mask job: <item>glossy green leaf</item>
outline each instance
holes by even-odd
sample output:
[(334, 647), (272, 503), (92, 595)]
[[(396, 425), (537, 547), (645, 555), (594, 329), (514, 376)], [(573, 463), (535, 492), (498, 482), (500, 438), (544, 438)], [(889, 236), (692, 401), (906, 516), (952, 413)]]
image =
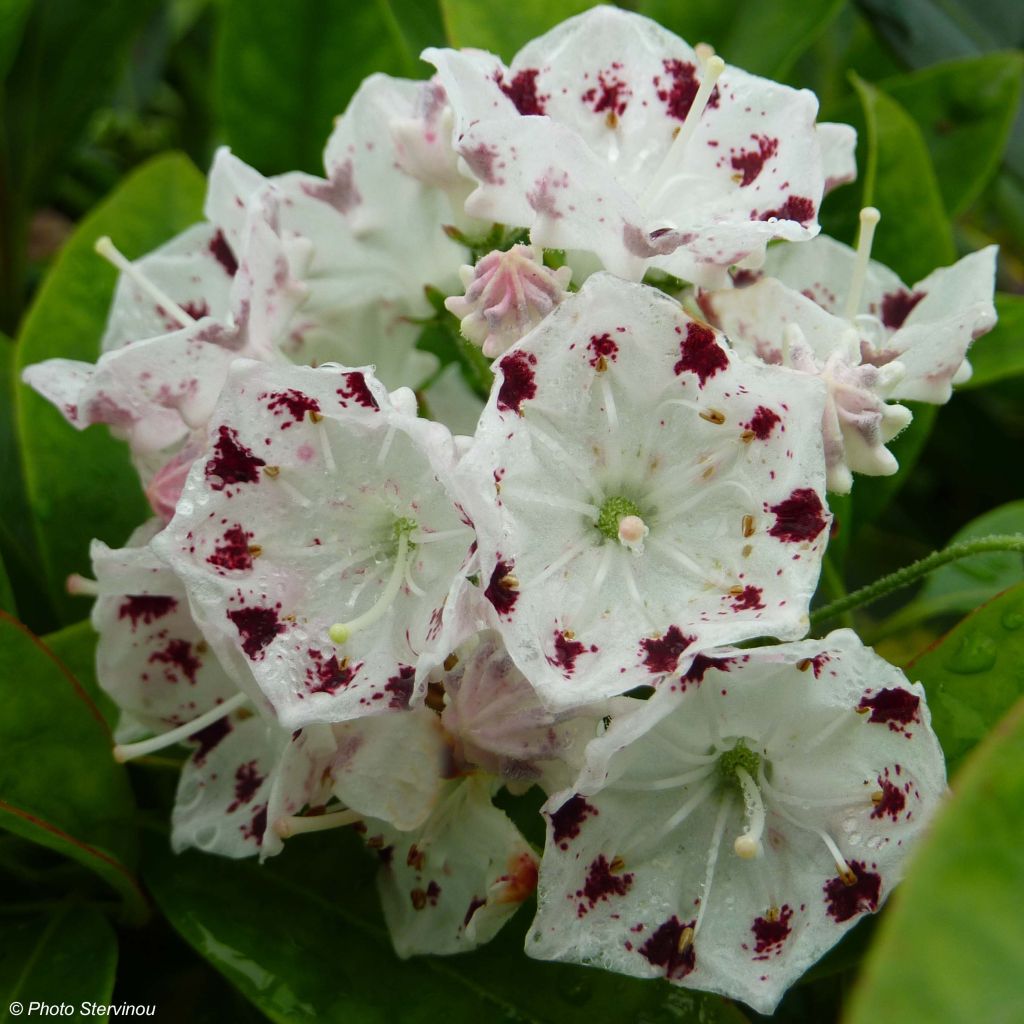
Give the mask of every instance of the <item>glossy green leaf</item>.
[(549, 30), (565, 19), (597, 5), (594, 0), (521, 0), (512, 4), (498, 0), (440, 0), (450, 45), (457, 47), (473, 47), (488, 50), (509, 61), (525, 43)]
[[(1016, 552), (989, 552), (968, 557), (944, 566), (929, 577), (914, 601), (887, 624), (889, 629), (902, 628), (936, 615), (968, 612), (1010, 587), (1024, 581), (1024, 556)], [(1024, 534), (1024, 501), (1017, 501), (996, 508), (973, 520), (951, 538), (950, 544), (996, 534)]]
[(137, 855), (133, 817), (134, 803), (124, 768), (111, 758), (111, 734), (102, 716), (76, 678), (36, 637), (10, 616), (0, 613), (0, 790), (0, 827), (65, 855), (96, 872), (122, 895), (126, 916), (135, 920), (144, 916), (145, 903), (131, 870)]
[[(118, 957), (117, 938), (106, 919), (95, 909), (70, 906), (56, 909), (51, 915), (5, 920), (0, 932), (0, 1024), (8, 1024), (23, 1015), (39, 1018), (39, 1011), (29, 1014), (30, 1003), (69, 1004), (77, 1011), (83, 1003), (110, 1005)], [(74, 1019), (106, 1020), (105, 1016), (80, 1017), (76, 1011)], [(11, 1009), (11, 1003), (22, 1003), (23, 1014)]]
[(995, 328), (972, 346), (969, 356), (973, 369), (972, 377), (961, 389), (972, 389), (982, 387), (997, 381), (1024, 374), (1024, 295), (996, 293), (996, 307), (999, 319)]
[[(83, 688), (102, 713), (105, 720), (113, 729), (119, 716), (118, 708), (107, 694), (100, 688), (96, 673), (96, 653), (97, 635), (87, 619), (42, 637), (44, 644), (62, 662), (81, 684)], [(79, 598), (82, 610), (86, 610), (90, 602)]]
[(707, 42), (729, 63), (753, 73), (778, 78), (784, 77), (792, 66), (843, 8), (843, 0), (777, 0), (771, 4), (759, 0), (740, 0), (731, 4), (720, 0), (700, 0), (683, 3), (678, 0), (643, 0), (637, 7), (640, 12), (653, 18), (692, 44)]
[(16, 603), (14, 594), (2, 557), (0, 557), (0, 611), (4, 611), (16, 617), (17, 613)]
[[(171, 154), (154, 159), (130, 175), (108, 199), (83, 221), (65, 247), (37, 296), (19, 338), (18, 369), (54, 356), (95, 361), (117, 273), (92, 251), (96, 238), (109, 234), (130, 259), (139, 256), (200, 219), (205, 180), (183, 155)], [(106, 428), (98, 425), (80, 433), (68, 425), (58, 411), (23, 384), (18, 388), (18, 420), (28, 495), (35, 518), (42, 565), (53, 600), (65, 623), (82, 618), (82, 604), (64, 593), (65, 578), (72, 572), (89, 573), (88, 542), (95, 536), (117, 547), (149, 513), (125, 444), (112, 438)]]
[(1023, 57), (1020, 52), (1001, 52), (945, 62), (914, 73), (885, 80), (879, 84), (886, 94), (901, 104), (917, 123), (933, 160), (937, 179), (946, 208), (953, 214), (961, 212), (975, 200), (999, 166), (1020, 99)]
[(969, 615), (936, 644), (911, 663), (906, 670), (909, 677), (925, 684), (933, 723), (951, 769), (975, 746), (1024, 693), (1024, 584), (1018, 584)]
[(176, 858), (169, 852), (164, 835), (147, 840), (145, 878), (161, 909), (180, 934), (274, 1021), (317, 1020), (325, 1024), (364, 1021), (385, 1024), (476, 1024), (480, 1021), (504, 1020), (526, 1024), (617, 1024), (636, 1021), (651, 1024), (743, 1024), (744, 1015), (720, 999), (675, 988), (663, 982), (641, 981), (594, 970), (528, 960), (522, 951), (525, 910), (493, 942), (476, 953), (445, 958), (421, 957), (399, 962), (390, 948), (372, 880), (377, 864), (354, 835), (337, 833), (291, 844), (270, 866), (237, 861), (226, 871), (222, 861), (193, 852)]
[(426, 77), (430, 70), (417, 56), (425, 41), (443, 42), (435, 1), (414, 5), (411, 0), (341, 3), (316, 0), (226, 0), (222, 5), (213, 90), (223, 139), (242, 158), (268, 174), (300, 169), (323, 174), (322, 153), (336, 116), (340, 115), (363, 78), (377, 71), (408, 77)]
[(953, 780), (954, 797), (935, 822), (927, 840), (913, 860), (869, 954), (846, 1024), (905, 1024), (914, 1020), (931, 1024), (992, 1024), (1024, 1020), (1024, 988), (1021, 984), (1021, 952), (1024, 946), (1024, 817), (1018, 811), (1024, 804), (1024, 702), (1019, 702)]

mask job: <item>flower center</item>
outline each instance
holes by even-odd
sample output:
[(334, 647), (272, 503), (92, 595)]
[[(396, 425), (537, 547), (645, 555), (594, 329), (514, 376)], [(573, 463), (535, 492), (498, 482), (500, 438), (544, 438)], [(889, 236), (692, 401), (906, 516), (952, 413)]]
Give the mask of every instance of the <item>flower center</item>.
[(727, 783), (742, 791), (742, 785), (737, 771), (741, 769), (753, 778), (757, 778), (763, 758), (757, 753), (749, 748), (744, 740), (739, 740), (731, 750), (724, 751), (718, 758), (717, 765), (722, 780)]
[(738, 788), (743, 798), (746, 818), (746, 830), (734, 840), (734, 852), (743, 859), (754, 859), (762, 853), (761, 841), (766, 821), (765, 805), (756, 779), (762, 771), (762, 757), (748, 747), (744, 741), (740, 739), (732, 749), (724, 752), (718, 757), (718, 769), (724, 784)]
[(640, 508), (633, 500), (622, 496), (613, 496), (606, 499), (599, 510), (595, 526), (603, 536), (610, 540), (617, 541), (637, 554), (642, 553), (644, 540), (649, 533), (649, 529), (640, 514)]

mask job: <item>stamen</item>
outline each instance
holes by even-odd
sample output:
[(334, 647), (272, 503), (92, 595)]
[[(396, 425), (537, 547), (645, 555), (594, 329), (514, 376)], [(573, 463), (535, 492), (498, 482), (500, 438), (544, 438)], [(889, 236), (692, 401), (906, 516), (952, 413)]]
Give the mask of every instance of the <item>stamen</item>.
[(100, 595), (100, 586), (97, 580), (85, 577), (76, 573), (68, 575), (66, 582), (66, 590), (69, 595), (74, 596), (87, 596), (96, 597)]
[(707, 798), (716, 788), (714, 781), (708, 781), (698, 789), (696, 793), (682, 805), (679, 809), (657, 833), (654, 837), (655, 841), (671, 833), (696, 810), (702, 805)]
[[(337, 469), (330, 441), (325, 430), (321, 430), (317, 432), (322, 456), (325, 466), (326, 472), (332, 476), (336, 474)], [(320, 415), (310, 412), (310, 419), (317, 424), (319, 420), (312, 419), (314, 415)]]
[(391, 425), (388, 429), (381, 447), (377, 460), (377, 465), (383, 465), (389, 452), (393, 442), (396, 428)]
[[(381, 546), (379, 544), (358, 552), (327, 567), (316, 575), (315, 582), (321, 583), (325, 580), (367, 560), (372, 557)], [(312, 551), (319, 552), (324, 549), (315, 546)]]
[(715, 770), (714, 763), (715, 758), (710, 758), (710, 763), (682, 774), (661, 779), (643, 782), (626, 783), (618, 782), (613, 784), (614, 789), (627, 792), (650, 792), (676, 788), (707, 778)]
[(734, 842), (734, 852), (743, 859), (754, 859), (762, 854), (762, 839), (766, 818), (765, 809), (758, 785), (744, 768), (737, 766), (735, 772), (743, 793), (747, 824), (745, 831)]
[(876, 226), (880, 220), (880, 213), (875, 207), (864, 207), (859, 214), (860, 225), (856, 251), (856, 257), (844, 314), (847, 319), (853, 319), (857, 314), (861, 301)]
[(466, 528), (452, 530), (431, 532), (418, 531), (410, 537), (411, 542), (418, 545), (430, 543), (447, 541), (452, 539), (466, 537), (468, 532)]
[(842, 855), (837, 845), (830, 835), (817, 827), (801, 821), (789, 813), (782, 807), (775, 803), (772, 810), (797, 827), (815, 834), (822, 840), (831, 855), (836, 866), (839, 877), (848, 886), (856, 883), (856, 875)]
[(398, 594), (405, 575), (406, 564), (410, 550), (409, 529), (399, 530), (398, 547), (392, 572), (382, 593), (374, 605), (363, 614), (345, 623), (336, 623), (329, 628), (328, 633), (332, 643), (344, 645), (354, 632), (374, 624), (384, 616)]
[(725, 63), (719, 56), (711, 55), (705, 63), (700, 85), (683, 123), (657, 172), (644, 191), (641, 198), (641, 206), (645, 209), (649, 209), (655, 200), (659, 198), (665, 186), (672, 176), (678, 172), (688, 145), (696, 129), (718, 80), (725, 69)]
[(597, 520), (601, 512), (596, 505), (553, 494), (540, 494), (517, 487), (510, 492), (507, 487), (503, 493), (507, 496), (511, 496), (515, 500), (522, 500), (534, 502), (579, 513), (593, 520)]
[(280, 838), (286, 839), (298, 834), (324, 831), (357, 823), (362, 820), (362, 816), (356, 812), (349, 810), (328, 813), (297, 816), (284, 816), (276, 820), (273, 825), (274, 830)]
[(275, 477), (277, 487), (285, 491), (291, 498), (294, 502), (302, 508), (311, 508), (314, 503), (293, 485), (278, 475)]
[(122, 745), (117, 745), (112, 749), (115, 760), (121, 763), (155, 752), (183, 741), (215, 722), (225, 717), (249, 700), (245, 693), (239, 692), (193, 720), (171, 730), (143, 741)]
[(193, 324), (197, 321), (170, 298), (117, 249), (107, 235), (96, 240), (94, 247), (95, 252), (104, 258), (116, 268), (126, 275), (145, 292), (165, 311), (175, 318), (182, 328)]
[(807, 348), (806, 337), (799, 324), (792, 323), (786, 325), (783, 330), (782, 341), (782, 348), (781, 357), (783, 366), (790, 367), (792, 350), (794, 346)]
[(590, 537), (585, 537), (570, 546), (568, 550), (552, 562), (537, 575), (525, 583), (523, 587), (529, 589), (549, 578), (582, 553), (585, 548), (589, 546)]
[(702, 893), (700, 906), (693, 930), (695, 936), (700, 928), (709, 899), (722, 838), (728, 814), (732, 806), (732, 795), (727, 795), (722, 801), (715, 824), (708, 855), (708, 863)]

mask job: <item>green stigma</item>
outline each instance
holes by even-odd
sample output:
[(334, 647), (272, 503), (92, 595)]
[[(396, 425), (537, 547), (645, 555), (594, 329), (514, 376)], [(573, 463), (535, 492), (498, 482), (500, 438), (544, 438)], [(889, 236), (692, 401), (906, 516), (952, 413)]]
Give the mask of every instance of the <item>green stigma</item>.
[[(404, 535), (408, 537), (418, 528), (418, 524), (416, 520), (408, 517), (401, 517), (396, 519), (393, 525), (392, 536), (393, 542), (397, 545), (400, 538)], [(414, 546), (410, 539), (410, 547)]]
[(602, 535), (611, 540), (618, 540), (619, 532), (619, 524), (622, 518), (629, 516), (641, 517), (640, 507), (633, 500), (619, 496), (614, 496), (606, 499), (600, 509), (598, 517), (595, 525)]
[(718, 770), (724, 782), (739, 788), (740, 785), (737, 770), (742, 769), (748, 773), (752, 779), (757, 779), (762, 760), (761, 756), (749, 748), (741, 739), (732, 749), (721, 754), (718, 759)]

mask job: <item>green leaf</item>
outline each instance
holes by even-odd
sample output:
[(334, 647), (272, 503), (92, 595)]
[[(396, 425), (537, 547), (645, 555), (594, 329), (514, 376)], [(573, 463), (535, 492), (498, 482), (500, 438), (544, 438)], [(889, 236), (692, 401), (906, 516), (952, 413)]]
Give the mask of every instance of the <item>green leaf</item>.
[(612, 1024), (627, 1020), (658, 1024), (742, 1024), (745, 1018), (725, 1001), (672, 987), (664, 982), (641, 981), (594, 970), (528, 960), (521, 950), (526, 917), (522, 911), (493, 943), (474, 953), (446, 958), (416, 957), (402, 963), (392, 953), (372, 883), (377, 859), (368, 855), (357, 836), (339, 833), (293, 844), (271, 865), (236, 862), (226, 872), (222, 861), (193, 852), (177, 857), (168, 852), (166, 836), (147, 837), (145, 878), (162, 911), (181, 935), (274, 1021), (284, 1022), (313, 1018), (326, 1024), (371, 1021), (392, 1024), (468, 1024), (496, 1020), (558, 1024)]
[(111, 734), (101, 714), (77, 680), (36, 637), (15, 620), (0, 611), (0, 788), (0, 827), (67, 856), (96, 872), (122, 895), (126, 917), (136, 921), (145, 915), (145, 902), (131, 871), (137, 855), (132, 796), (124, 768), (111, 758)]
[(1024, 296), (1012, 294), (997, 293), (995, 303), (999, 320), (995, 328), (972, 346), (969, 355), (973, 370), (972, 377), (960, 389), (980, 388), (997, 381), (1024, 374)]
[[(1024, 580), (1024, 556), (1015, 552), (990, 552), (962, 559), (944, 566), (929, 577), (914, 601), (887, 624), (887, 630), (905, 627), (936, 615), (968, 612), (989, 600), (1002, 591)], [(950, 544), (996, 534), (1024, 533), (1024, 500), (1003, 505), (974, 519), (950, 539)]]
[(456, 47), (474, 47), (491, 51), (508, 62), (523, 45), (532, 39), (543, 34), (562, 21), (597, 5), (593, 0), (518, 0), (514, 5), (498, 0), (440, 0), (450, 45)]
[(21, 1002), (26, 1012), (33, 1001), (51, 1004), (71, 1004), (77, 1010), (83, 1002), (109, 1005), (112, 996), (118, 956), (117, 937), (106, 920), (96, 909), (70, 906), (55, 910), (51, 915), (5, 921), (0, 933), (0, 1024), (16, 1021), (19, 1015), (9, 1009), (11, 1002)]
[(849, 1024), (903, 1024), (910, 1021), (926, 1021), (930, 1024), (972, 1024), (1024, 1020), (1024, 988), (1020, 983), (1021, 951), (1024, 947), (1024, 818), (1018, 811), (1024, 804), (1024, 702), (1019, 702), (953, 781), (954, 797), (932, 826), (928, 839), (913, 860), (874, 943), (845, 1021)]
[[(81, 619), (82, 604), (66, 594), (63, 585), (70, 572), (89, 572), (88, 544), (94, 536), (118, 547), (149, 513), (125, 444), (112, 438), (105, 427), (95, 427), (76, 432), (50, 404), (23, 385), (17, 390), (18, 416), (28, 497), (34, 514), (43, 572), (63, 623)], [(136, 171), (76, 229), (41, 288), (20, 334), (18, 369), (54, 356), (94, 362), (117, 273), (93, 252), (93, 243), (101, 235), (110, 235), (130, 259), (142, 255), (200, 218), (205, 181), (184, 155), (159, 156)]]
[(99, 709), (108, 725), (113, 729), (119, 717), (119, 710), (114, 702), (99, 685), (96, 673), (96, 653), (97, 635), (87, 619), (42, 637), (43, 643), (69, 670), (81, 684), (83, 688)]
[(795, 63), (844, 7), (843, 0), (776, 0), (772, 4), (759, 0), (741, 0), (731, 3), (715, 0), (682, 3), (677, 0), (642, 0), (637, 10), (662, 24), (693, 45), (699, 42), (711, 43), (727, 62), (752, 73), (778, 78), (784, 77)]
[(0, 611), (5, 611), (13, 616), (17, 616), (17, 611), (15, 598), (7, 572), (3, 562), (2, 557), (0, 557)]
[(435, 0), (415, 5), (411, 0), (399, 2), (325, 3), (320, 0), (224, 0), (217, 46), (214, 91), (223, 139), (241, 157), (268, 175), (298, 169), (323, 174), (322, 153), (336, 116), (341, 115), (362, 79), (374, 72), (424, 78), (431, 70), (417, 58), (423, 41), (443, 42)]
[(933, 726), (941, 743), (951, 771), (1024, 693), (1024, 584), (1019, 584), (975, 611), (907, 667), (908, 677), (923, 682), (927, 691)]
[(6, 76), (21, 40), (25, 21), (31, 7), (31, 0), (0, 0), (0, 82)]
[(880, 83), (880, 88), (904, 107), (917, 123), (933, 160), (938, 182), (946, 208), (953, 214), (962, 212), (976, 199), (986, 184), (998, 169), (1020, 99), (1024, 55), (1018, 52), (1001, 52), (940, 63), (911, 74), (888, 79)]

